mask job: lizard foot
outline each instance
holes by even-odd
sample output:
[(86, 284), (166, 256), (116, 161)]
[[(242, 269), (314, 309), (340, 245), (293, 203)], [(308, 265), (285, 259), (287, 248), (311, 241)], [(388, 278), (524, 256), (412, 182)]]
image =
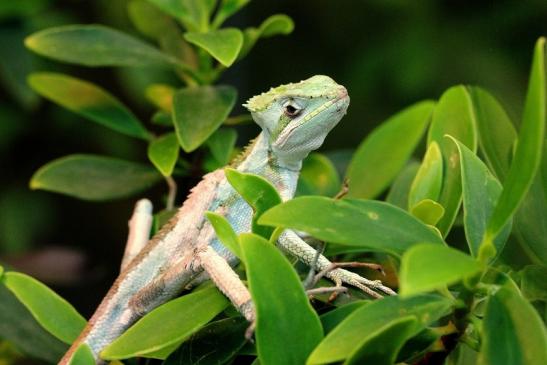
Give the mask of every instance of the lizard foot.
[[(316, 275), (316, 280), (324, 276), (332, 280), (338, 286), (345, 284), (353, 286), (361, 290), (372, 297), (377, 298), (383, 297), (383, 295), (378, 292), (388, 295), (397, 295), (391, 288), (384, 286), (380, 280), (369, 280), (357, 274), (344, 269), (339, 268), (342, 264), (337, 264), (335, 263), (330, 266)], [(333, 300), (336, 296), (338, 292), (334, 292), (330, 299)]]

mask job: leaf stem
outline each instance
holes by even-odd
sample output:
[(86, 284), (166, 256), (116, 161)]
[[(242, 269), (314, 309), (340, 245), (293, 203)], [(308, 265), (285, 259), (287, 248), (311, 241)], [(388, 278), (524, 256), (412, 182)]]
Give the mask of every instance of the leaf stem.
[(174, 208), (177, 190), (177, 185), (175, 181), (172, 177), (173, 176), (168, 176), (166, 177), (165, 177), (168, 187), (168, 192), (166, 206), (166, 210), (173, 210)]

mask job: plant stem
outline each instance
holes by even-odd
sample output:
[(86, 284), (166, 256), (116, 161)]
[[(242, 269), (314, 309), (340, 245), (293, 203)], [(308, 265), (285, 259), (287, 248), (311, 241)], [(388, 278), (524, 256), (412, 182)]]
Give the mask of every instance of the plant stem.
[(175, 181), (171, 176), (168, 176), (165, 178), (169, 189), (168, 192), (166, 205), (166, 209), (169, 210), (173, 210), (174, 208), (177, 190), (177, 185)]

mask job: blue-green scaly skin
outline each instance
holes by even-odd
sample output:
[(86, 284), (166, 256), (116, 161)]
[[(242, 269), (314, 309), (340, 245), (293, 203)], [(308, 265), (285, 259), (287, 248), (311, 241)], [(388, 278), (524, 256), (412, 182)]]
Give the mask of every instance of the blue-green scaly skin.
[[(201, 253), (210, 246), (232, 266), (238, 263), (236, 259), (217, 239), (211, 226), (203, 214), (208, 210), (224, 215), (237, 233), (251, 231), (252, 209), (234, 190), (225, 178), (223, 170), (218, 170), (205, 176), (193, 190), (177, 214), (150, 241), (120, 274), (82, 333), (62, 359), (60, 364), (68, 364), (74, 352), (82, 342), (88, 345), (99, 363), (99, 353), (137, 320), (152, 309), (176, 296), (180, 291), (203, 273), (203, 268), (199, 259)], [(302, 160), (311, 151), (319, 147), (328, 133), (344, 115), (349, 104), (349, 98), (345, 89), (326, 76), (315, 76), (299, 83), (280, 86), (249, 100), (246, 105), (263, 131), (254, 142), (247, 154), (236, 167), (239, 171), (257, 174), (269, 180), (277, 189), (284, 200), (291, 199), (295, 191)], [(303, 260), (311, 262), (315, 251), (310, 247), (311, 252), (303, 252)]]

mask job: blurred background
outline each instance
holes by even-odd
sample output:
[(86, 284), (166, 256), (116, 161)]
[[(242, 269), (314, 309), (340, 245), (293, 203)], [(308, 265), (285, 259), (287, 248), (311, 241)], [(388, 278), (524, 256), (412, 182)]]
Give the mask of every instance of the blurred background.
[[(256, 25), (273, 13), (286, 13), (294, 19), (296, 27), (292, 35), (264, 40), (253, 49), (248, 57), (228, 70), (220, 81), (236, 86), (239, 91), (238, 106), (250, 96), (280, 84), (303, 79), (315, 74), (327, 74), (348, 88), (352, 101), (347, 117), (330, 135), (322, 149), (340, 156), (351, 152), (371, 129), (402, 108), (422, 99), (437, 99), (445, 89), (456, 84), (475, 84), (489, 89), (502, 103), (515, 123), (519, 122), (534, 41), (541, 35), (547, 35), (547, 2), (543, 0), (513, 1), (435, 1), (371, 0), (365, 1), (280, 0), (276, 1), (253, 1), (227, 23), (241, 27)], [(99, 23), (139, 36), (126, 15), (126, 0), (0, 0), (0, 262), (36, 277), (52, 287), (88, 317), (117, 274), (127, 232), (127, 222), (136, 198), (105, 203), (91, 203), (47, 192), (30, 190), (27, 185), (33, 172), (48, 161), (71, 153), (93, 153), (146, 162), (146, 145), (93, 123), (40, 98), (26, 84), (26, 74), (37, 70), (55, 70), (94, 82), (118, 97), (144, 121), (149, 120), (154, 107), (144, 99), (144, 87), (152, 81), (175, 79), (173, 75), (156, 69), (82, 68), (46, 60), (26, 50), (23, 44), (24, 37), (32, 32), (56, 25)], [(242, 145), (259, 132), (257, 126), (240, 126), (238, 145)], [(161, 184), (145, 195), (159, 201), (166, 188)], [(178, 204), (195, 181), (181, 182)], [(234, 114), (243, 113), (243, 108), (237, 106)]]

